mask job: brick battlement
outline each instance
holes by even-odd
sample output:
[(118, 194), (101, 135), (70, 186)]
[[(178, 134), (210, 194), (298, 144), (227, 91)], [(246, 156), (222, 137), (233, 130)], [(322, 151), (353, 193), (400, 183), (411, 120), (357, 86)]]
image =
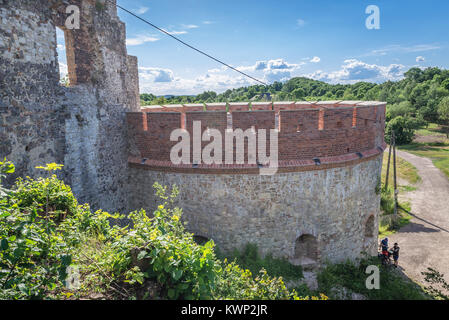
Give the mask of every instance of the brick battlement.
[[(270, 143), (269, 129), (278, 129), (278, 157), (280, 165), (286, 167), (294, 165), (301, 166), (315, 164), (313, 158), (319, 158), (321, 162), (328, 164), (361, 159), (365, 154), (374, 155), (383, 151), (385, 144), (383, 139), (385, 124), (385, 111), (386, 103), (378, 102), (344, 101), (324, 101), (320, 102), (297, 102), (219, 103), (152, 106), (143, 107), (141, 112), (127, 112), (128, 129), (131, 148), (130, 162), (135, 163), (140, 159), (146, 158), (152, 166), (187, 168), (186, 165), (170, 166), (170, 149), (179, 142), (170, 142), (170, 134), (175, 129), (181, 128), (187, 130), (192, 138), (194, 121), (201, 121), (201, 133), (208, 128), (219, 130), (223, 137), (223, 150), (225, 131), (230, 129), (267, 129), (267, 151)], [(224, 165), (201, 166), (203, 170), (208, 169), (249, 169), (255, 165)], [(247, 161), (247, 148), (245, 144), (245, 164)], [(204, 141), (202, 147), (210, 143), (210, 141)], [(225, 158), (223, 151), (223, 163)]]

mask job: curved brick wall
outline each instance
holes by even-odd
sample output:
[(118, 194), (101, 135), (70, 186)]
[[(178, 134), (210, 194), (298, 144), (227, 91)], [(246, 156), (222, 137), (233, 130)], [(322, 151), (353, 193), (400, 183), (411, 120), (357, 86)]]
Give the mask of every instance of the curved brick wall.
[[(152, 191), (154, 181), (169, 186), (176, 184), (180, 188), (179, 205), (183, 210), (188, 229), (196, 235), (213, 239), (222, 250), (229, 251), (235, 248), (242, 248), (248, 243), (256, 243), (262, 254), (271, 253), (275, 256), (289, 258), (292, 262), (308, 266), (320, 266), (326, 261), (337, 262), (360, 257), (362, 250), (371, 254), (376, 254), (380, 196), (375, 192), (380, 179), (383, 152), (384, 148), (385, 103), (346, 101), (330, 101), (315, 103), (304, 102), (248, 103), (158, 106), (147, 107), (140, 112), (128, 113), (128, 129), (132, 150), (129, 159), (132, 209), (146, 208), (151, 213), (159, 202)], [(192, 136), (192, 123), (201, 119), (201, 133), (208, 128), (218, 129), (224, 137), (225, 129), (277, 129), (279, 133), (279, 169), (275, 175), (268, 176), (260, 175), (258, 165), (244, 164), (218, 164), (193, 166), (189, 164), (173, 165), (170, 161), (170, 148), (178, 142), (170, 142), (170, 133), (176, 128), (185, 128)], [(313, 158), (320, 158), (319, 166)], [(202, 142), (202, 147), (210, 142)]]
[[(170, 142), (170, 135), (173, 130), (179, 128), (186, 129), (193, 137), (192, 121), (201, 121), (202, 132), (208, 128), (218, 129), (224, 138), (226, 129), (240, 129), (245, 130), (252, 127), (256, 129), (278, 129), (278, 150), (279, 168), (314, 165), (313, 158), (320, 158), (321, 163), (335, 163), (352, 160), (382, 152), (385, 146), (383, 140), (385, 121), (385, 103), (375, 102), (339, 101), (326, 101), (317, 103), (299, 102), (252, 103), (251, 110), (248, 103), (230, 103), (228, 106), (224, 103), (186, 105), (156, 106), (144, 107), (141, 112), (127, 113), (129, 137), (132, 148), (130, 163), (139, 164), (146, 157), (145, 164), (151, 167), (164, 167), (173, 170), (191, 170), (191, 165), (172, 165), (170, 161), (170, 150), (177, 142)], [(225, 172), (239, 168), (247, 170), (258, 166), (246, 163), (247, 157), (247, 148), (245, 144), (245, 165), (208, 165), (201, 164), (197, 167), (204, 170), (208, 168), (216, 172), (220, 169)], [(267, 133), (267, 150), (269, 150), (270, 137)], [(201, 142), (203, 147), (210, 142)], [(226, 158), (223, 151), (223, 163)], [(193, 153), (189, 163), (193, 162)]]

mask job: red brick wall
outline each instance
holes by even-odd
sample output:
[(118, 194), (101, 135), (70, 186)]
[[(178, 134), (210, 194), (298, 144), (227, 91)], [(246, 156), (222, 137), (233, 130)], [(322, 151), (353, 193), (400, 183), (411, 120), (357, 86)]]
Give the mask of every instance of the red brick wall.
[[(227, 113), (223, 111), (219, 111), (209, 112), (186, 112), (186, 130), (190, 133), (191, 153), (191, 163), (193, 163), (193, 121), (201, 121), (201, 135), (207, 128), (219, 130), (221, 134), (222, 138), (222, 161), (224, 161), (224, 147), (225, 131), (227, 127)], [(208, 141), (201, 141), (201, 151), (207, 145), (213, 141), (213, 137)]]
[(240, 111), (249, 111), (249, 103), (230, 103), (229, 106), (229, 112)]
[(147, 158), (153, 160), (170, 160), (170, 149), (178, 142), (170, 142), (170, 135), (172, 131), (181, 127), (181, 114), (172, 112), (160, 113), (147, 113), (147, 122), (148, 130), (139, 132), (143, 136), (137, 140), (139, 149), (143, 158)]
[(251, 105), (253, 111), (260, 110), (272, 110), (272, 104), (271, 102), (261, 103), (256, 103), (254, 101)]
[[(277, 117), (277, 111), (237, 111), (231, 112), (232, 120), (232, 129), (240, 128), (244, 131), (253, 126), (257, 129), (267, 129), (267, 153), (269, 149), (269, 129), (274, 129), (276, 118), (278, 118), (279, 130), (278, 142), (279, 150), (279, 160), (309, 160), (316, 157), (322, 158), (340, 156), (370, 150), (383, 145), (383, 137), (385, 125), (385, 105), (374, 105), (368, 106), (364, 103), (358, 106), (347, 103), (342, 106), (335, 104), (316, 104), (300, 103), (292, 104), (288, 103), (284, 105), (291, 110), (280, 110)], [(201, 111), (181, 113), (173, 112), (166, 112), (160, 113), (150, 112), (146, 114), (147, 122), (144, 113), (128, 113), (128, 123), (131, 142), (136, 144), (143, 157), (161, 160), (169, 160), (170, 150), (175, 143), (169, 140), (171, 131), (185, 126), (191, 137), (191, 162), (193, 158), (193, 121), (201, 121), (202, 134), (207, 128), (216, 129), (222, 134), (222, 160), (225, 161), (225, 131), (228, 126), (227, 113), (223, 111)], [(210, 104), (207, 108), (214, 108), (223, 109), (223, 105), (216, 105)], [(212, 141), (201, 142), (201, 150), (208, 144)], [(284, 104), (276, 104), (275, 109), (279, 109)], [(245, 142), (245, 161), (247, 158), (247, 147)], [(272, 105), (268, 102), (264, 107)]]

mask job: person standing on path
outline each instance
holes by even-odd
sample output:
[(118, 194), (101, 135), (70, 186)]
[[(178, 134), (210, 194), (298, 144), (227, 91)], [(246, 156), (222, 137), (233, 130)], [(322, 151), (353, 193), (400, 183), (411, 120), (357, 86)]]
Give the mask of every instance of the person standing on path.
[(399, 248), (398, 243), (394, 243), (394, 245), (392, 249), (392, 253), (394, 262), (394, 265), (397, 269), (398, 265), (399, 254), (400, 246)]

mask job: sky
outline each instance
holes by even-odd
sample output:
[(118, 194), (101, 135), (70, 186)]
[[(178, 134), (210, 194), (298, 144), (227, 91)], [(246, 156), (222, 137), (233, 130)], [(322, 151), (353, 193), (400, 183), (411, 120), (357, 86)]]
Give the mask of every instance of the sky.
[[(366, 81), (379, 83), (389, 80), (400, 80), (408, 69), (415, 66), (423, 68), (431, 66), (449, 69), (449, 18), (449, 1), (445, 0), (338, 0), (270, 0), (117, 0), (118, 4), (194, 46), (238, 69), (266, 83), (285, 81), (292, 77), (303, 76), (332, 83), (351, 83)], [(140, 86), (141, 93), (152, 93), (156, 95), (194, 95), (210, 89), (219, 93), (229, 89), (258, 83), (192, 50), (118, 8), (119, 18), (127, 24), (127, 53), (138, 57)], [(370, 26), (377, 21), (372, 17), (373, 11), (366, 8), (374, 4), (379, 10), (378, 28), (367, 29), (367, 18)], [(64, 71), (64, 44), (59, 41), (64, 37), (58, 34), (59, 51)]]

